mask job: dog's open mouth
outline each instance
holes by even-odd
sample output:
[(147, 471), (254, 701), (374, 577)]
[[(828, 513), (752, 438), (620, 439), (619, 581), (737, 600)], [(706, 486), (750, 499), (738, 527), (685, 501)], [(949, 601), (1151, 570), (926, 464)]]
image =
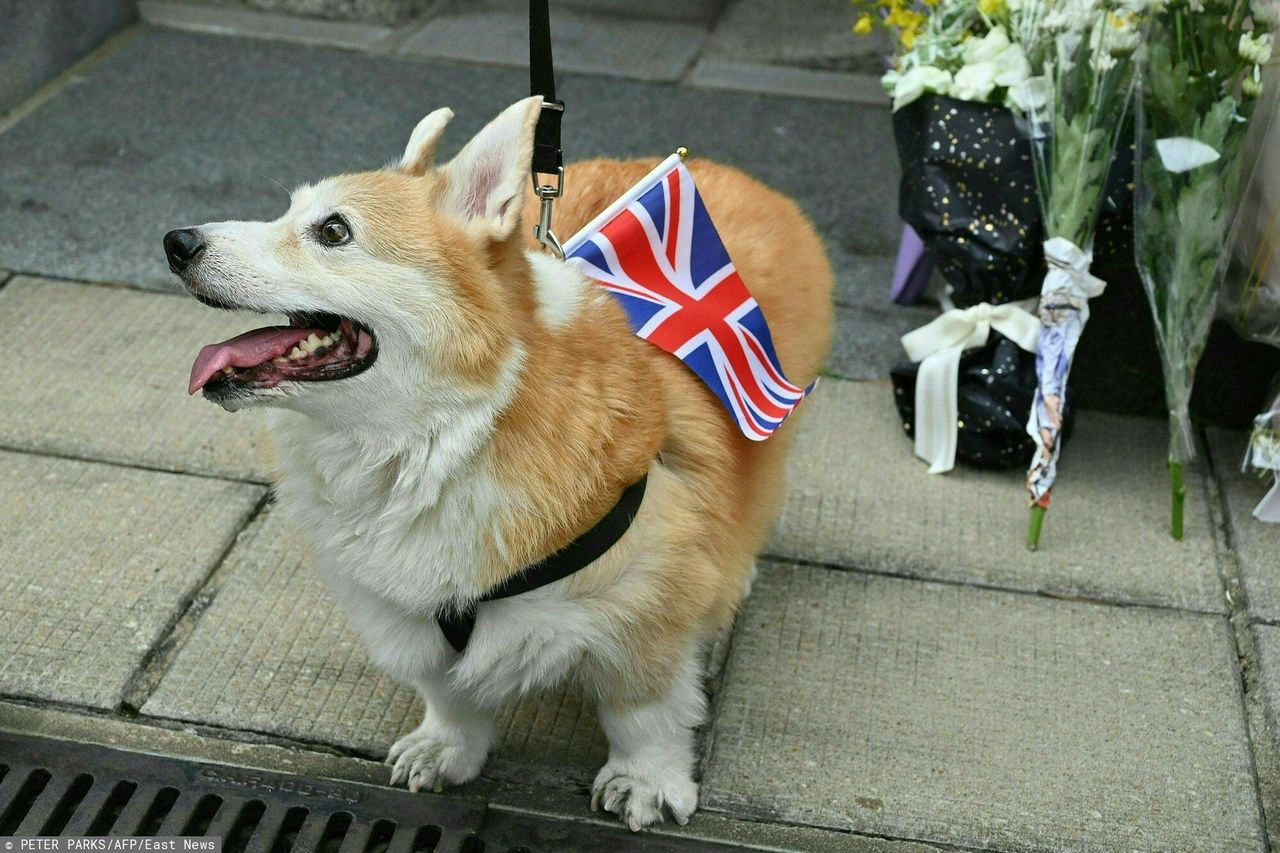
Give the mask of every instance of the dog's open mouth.
[(244, 333), (223, 342), (203, 347), (192, 366), (188, 393), (244, 387), (262, 389), (272, 388), (283, 382), (325, 381), (350, 377), (362, 372), (372, 365), (377, 356), (377, 343), (372, 331), (355, 321), (333, 314), (290, 314), (290, 325), (265, 327)]

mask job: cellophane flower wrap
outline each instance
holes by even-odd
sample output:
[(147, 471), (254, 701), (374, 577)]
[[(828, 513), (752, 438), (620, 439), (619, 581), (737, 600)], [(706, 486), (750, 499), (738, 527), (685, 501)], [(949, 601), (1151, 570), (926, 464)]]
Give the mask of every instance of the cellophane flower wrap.
[(1242, 152), (1262, 90), (1261, 66), (1271, 57), (1271, 28), (1280, 0), (1249, 3), (1238, 0), (1168, 0), (1152, 14), (1148, 62), (1145, 66), (1138, 113), (1138, 159), (1135, 222), (1136, 260), (1151, 308), (1162, 363), (1169, 422), (1169, 456), (1173, 502), (1171, 525), (1174, 538), (1182, 538), (1183, 465), (1196, 456), (1189, 406), (1195, 372), (1207, 340), (1221, 285), (1231, 257), (1229, 235), (1250, 163)]
[[(1033, 152), (1045, 228), (1045, 256), (1049, 269), (1042, 286), (1039, 307), (1041, 330), (1037, 351), (1038, 386), (1027, 430), (1037, 446), (1026, 480), (1032, 504), (1046, 508), (1056, 475), (1068, 377), (1076, 346), (1088, 319), (1088, 300), (1102, 292), (1105, 283), (1089, 274), (1093, 236), (1106, 177), (1133, 88), (1136, 66), (1142, 51), (1148, 8), (1146, 0), (1031, 0), (1020, 15), (1019, 37), (1038, 61), (1040, 74), (1028, 80), (1020, 97), (1032, 128)], [(1038, 540), (1036, 515), (1028, 543), (1034, 548)]]
[[(1275, 121), (1280, 109), (1280, 60), (1273, 55), (1270, 65), (1263, 69), (1256, 82), (1261, 88), (1251, 114), (1241, 157), (1246, 159), (1246, 175), (1242, 175), (1241, 203), (1236, 213), (1231, 242), (1234, 248), (1233, 259), (1219, 292), (1219, 315), (1230, 321), (1241, 337), (1280, 348), (1280, 122)], [(1280, 25), (1280, 0), (1275, 0), (1269, 5), (1258, 5), (1255, 17), (1273, 30)]]

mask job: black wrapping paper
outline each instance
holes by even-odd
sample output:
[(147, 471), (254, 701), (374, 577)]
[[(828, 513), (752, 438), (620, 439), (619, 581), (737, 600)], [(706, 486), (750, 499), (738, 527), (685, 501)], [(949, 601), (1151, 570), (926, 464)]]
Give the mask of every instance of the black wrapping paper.
[(1009, 109), (929, 94), (898, 110), (893, 116), (894, 134), (903, 170), (899, 202), (900, 217), (917, 230), (951, 290), (955, 305), (966, 308), (981, 302), (998, 304), (1038, 295), (1044, 274), (1041, 215), (1029, 141)]
[[(1035, 355), (1024, 351), (1002, 335), (993, 331), (987, 345), (964, 351), (959, 362), (957, 400), (958, 426), (956, 462), (982, 468), (1005, 468), (1025, 466), (1035, 447), (1025, 430), (1036, 384)], [(914, 437), (915, 392), (918, 364), (903, 364), (890, 371), (896, 405), (908, 437)], [(1063, 442), (1069, 436), (1072, 420), (1069, 403), (1064, 415)]]

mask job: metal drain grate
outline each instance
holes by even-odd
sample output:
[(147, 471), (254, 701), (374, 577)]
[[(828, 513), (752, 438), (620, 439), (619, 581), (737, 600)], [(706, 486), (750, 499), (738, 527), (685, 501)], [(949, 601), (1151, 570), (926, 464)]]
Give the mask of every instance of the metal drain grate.
[(742, 853), (744, 847), (653, 833), (632, 834), (627, 829), (509, 810), (437, 795), (191, 761), (0, 731), (0, 836), (221, 836), (225, 853), (594, 853)]
[(412, 795), (368, 785), (329, 781), (147, 755), (102, 747), (0, 732), (0, 836), (151, 836), (221, 836), (228, 853), (284, 853), (291, 850), (325, 853), (481, 853), (484, 847), (476, 836), (486, 813), (482, 805), (431, 795)]

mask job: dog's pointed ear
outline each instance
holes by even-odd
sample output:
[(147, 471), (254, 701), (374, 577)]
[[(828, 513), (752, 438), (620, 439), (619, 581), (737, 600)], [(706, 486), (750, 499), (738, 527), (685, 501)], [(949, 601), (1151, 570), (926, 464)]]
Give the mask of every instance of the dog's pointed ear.
[(449, 212), (469, 223), (482, 224), (494, 239), (503, 240), (513, 232), (520, 218), (523, 192), (529, 181), (535, 129), (543, 98), (535, 96), (520, 101), (505, 110), (476, 135), (442, 171), (446, 184), (442, 205)]
[(412, 133), (398, 168), (402, 171), (412, 175), (422, 175), (434, 165), (434, 159), (437, 147), (446, 127), (455, 114), (448, 108), (442, 108), (434, 111), (421, 120)]

